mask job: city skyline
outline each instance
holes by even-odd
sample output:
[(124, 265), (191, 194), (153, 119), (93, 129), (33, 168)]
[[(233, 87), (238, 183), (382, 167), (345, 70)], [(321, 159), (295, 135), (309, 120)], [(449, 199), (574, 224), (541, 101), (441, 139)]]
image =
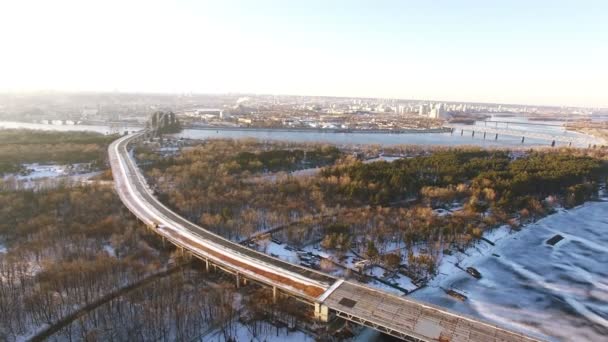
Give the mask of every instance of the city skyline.
[(243, 93), (402, 99), (448, 102), (498, 103), (543, 106), (608, 107), (608, 98), (602, 89), (608, 74), (602, 62), (608, 55), (608, 24), (601, 20), (608, 6), (598, 1), (572, 2), (539, 1), (532, 4), (517, 1), (501, 5), (467, 0), (456, 5), (446, 2), (399, 2), (383, 1), (374, 6), (361, 2), (335, 2), (329, 5), (314, 1), (300, 7), (271, 1), (251, 3), (240, 1), (201, 4), (185, 1), (175, 3), (131, 1), (125, 4), (116, 1), (79, 3), (71, 1), (46, 2), (24, 1), (0, 4), (0, 26), (6, 53), (0, 65), (0, 91), (40, 90), (181, 93)]

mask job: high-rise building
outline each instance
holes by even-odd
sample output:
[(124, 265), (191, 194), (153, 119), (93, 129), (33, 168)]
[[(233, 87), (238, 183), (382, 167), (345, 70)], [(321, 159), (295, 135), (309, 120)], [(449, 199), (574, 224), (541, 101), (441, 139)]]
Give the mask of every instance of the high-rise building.
[(438, 104), (431, 105), (431, 109), (429, 113), (429, 118), (440, 119), (445, 117), (446, 116), (446, 112), (444, 108), (442, 103), (438, 103)]
[(419, 108), (418, 112), (419, 116), (425, 116), (429, 113), (427, 113), (427, 108), (425, 104), (421, 104), (420, 106), (419, 104)]

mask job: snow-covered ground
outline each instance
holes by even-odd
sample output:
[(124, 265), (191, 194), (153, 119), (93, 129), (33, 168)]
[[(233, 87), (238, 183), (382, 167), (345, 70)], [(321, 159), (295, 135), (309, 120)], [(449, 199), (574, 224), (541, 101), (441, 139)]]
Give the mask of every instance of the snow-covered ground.
[(70, 165), (48, 164), (43, 164), (33, 163), (31, 164), (23, 164), (23, 167), (27, 170), (27, 174), (6, 174), (1, 178), (6, 182), (14, 182), (16, 188), (23, 189), (49, 188), (61, 183), (77, 183), (85, 181), (101, 173), (100, 171), (90, 171), (90, 167), (87, 163)]
[(65, 175), (67, 174), (67, 168), (65, 165), (45, 164), (41, 164), (36, 163), (32, 164), (26, 164), (22, 165), (29, 171), (26, 175), (16, 175), (18, 180), (32, 180), (44, 178), (52, 178)]
[(298, 264), (300, 261), (297, 254), (295, 250), (290, 250), (286, 249), (287, 245), (285, 243), (279, 244), (269, 240), (261, 241), (259, 245), (262, 251), (263, 251), (267, 254), (277, 257), (283, 260), (291, 263)]
[[(391, 272), (385, 276), (387, 272), (385, 269), (379, 266), (373, 266), (365, 269), (363, 272), (368, 275), (379, 278), (387, 282), (400, 287), (408, 291), (411, 291), (418, 288), (417, 287), (408, 276), (395, 272)], [(350, 251), (348, 251), (340, 258), (331, 251), (324, 250), (316, 245), (310, 245), (303, 248), (306, 252), (311, 252), (324, 258), (328, 258), (338, 263), (343, 266), (354, 270), (357, 269), (357, 262), (362, 260)], [(367, 284), (369, 285), (398, 295), (402, 295), (405, 293), (399, 289), (379, 281), (374, 280)], [(344, 276), (344, 269), (338, 268), (328, 273), (338, 276)], [(398, 250), (398, 245), (395, 243), (388, 245)]]
[(314, 168), (310, 168), (304, 169), (288, 172), (283, 171), (275, 172), (271, 172), (259, 174), (252, 176), (247, 180), (252, 183), (269, 182), (274, 182), (287, 176), (296, 177), (301, 178), (314, 176), (320, 172), (321, 168), (319, 166)]
[[(290, 176), (295, 177), (301, 178), (306, 177), (311, 177), (317, 175), (321, 171), (322, 167), (316, 167), (312, 168), (303, 169), (289, 172), (279, 172), (267, 173), (250, 177), (249, 181), (253, 183), (265, 181), (268, 182), (276, 182), (280, 175)], [(365, 160), (364, 163), (369, 163), (379, 161), (384, 161), (391, 162), (395, 160), (401, 159), (401, 157), (389, 157), (381, 156), (381, 157)]]
[(404, 157), (386, 156), (378, 156), (380, 157), (365, 160), (363, 163), (371, 163), (375, 162), (380, 161), (392, 162), (399, 159), (401, 159)]
[[(234, 321), (235, 327), (231, 329), (230, 334), (234, 341), (240, 341), (279, 342), (287, 341), (300, 342), (314, 342), (316, 338), (299, 330), (291, 331), (286, 328), (280, 328), (266, 322), (258, 322), (259, 325), (256, 328), (256, 332), (250, 327), (237, 321)], [(226, 342), (227, 340), (224, 334), (218, 330), (202, 338), (203, 341), (216, 342)]]
[(85, 176), (91, 174), (89, 164), (85, 163), (80, 163), (69, 165), (32, 163), (30, 164), (23, 164), (23, 167), (27, 170), (27, 174), (9, 174), (4, 176), (3, 178), (14, 177), (18, 180), (35, 180), (47, 178), (53, 178), (71, 175), (72, 176)]
[[(608, 334), (608, 202), (590, 202), (570, 210), (563, 210), (527, 226), (521, 232), (511, 232), (506, 226), (497, 229), (484, 236), (497, 246), (481, 241), (474, 247), (466, 251), (466, 255), (459, 253), (444, 257), (439, 268), (439, 275), (432, 280), (428, 287), (413, 293), (412, 297), (519, 330), (561, 341), (605, 341)], [(454, 289), (466, 295), (468, 299), (462, 302), (446, 295), (440, 287)], [(457, 261), (463, 269), (469, 266), (475, 267), (482, 275), (482, 279), (476, 279), (454, 265)], [(546, 241), (558, 233), (566, 237), (554, 246), (547, 245)]]
[(109, 256), (116, 257), (116, 252), (113, 246), (109, 245), (104, 245), (103, 248), (106, 253), (108, 253)]

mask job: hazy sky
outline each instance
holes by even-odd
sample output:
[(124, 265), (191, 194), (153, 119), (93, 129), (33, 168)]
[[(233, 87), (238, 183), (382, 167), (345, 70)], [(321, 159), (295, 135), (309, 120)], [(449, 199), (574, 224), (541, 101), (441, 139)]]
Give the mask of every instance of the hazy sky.
[(235, 92), (380, 97), (540, 104), (608, 106), (608, 1), (506, 0), (333, 1), (329, 0), (226, 1), (80, 0), (0, 0), (0, 90), (33, 90), (37, 89), (187, 92)]

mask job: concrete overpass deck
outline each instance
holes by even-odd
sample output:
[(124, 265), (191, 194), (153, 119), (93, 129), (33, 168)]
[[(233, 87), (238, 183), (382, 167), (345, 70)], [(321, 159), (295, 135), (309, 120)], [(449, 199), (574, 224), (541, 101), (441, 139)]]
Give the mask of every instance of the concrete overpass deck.
[(406, 298), (397, 296), (352, 282), (343, 281), (323, 299), (323, 304), (330, 308), (337, 316), (375, 329), (399, 338), (416, 341), (437, 341), (488, 342), (511, 341), (530, 342), (538, 340), (516, 332), (510, 331), (501, 327), (459, 314), (451, 313), (441, 308)]

